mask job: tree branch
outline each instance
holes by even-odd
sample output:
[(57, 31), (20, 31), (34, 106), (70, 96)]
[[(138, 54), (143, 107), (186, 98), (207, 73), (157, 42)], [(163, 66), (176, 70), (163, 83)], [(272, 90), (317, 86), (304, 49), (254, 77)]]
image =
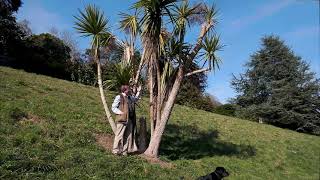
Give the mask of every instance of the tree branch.
[(202, 24), (201, 30), (196, 44), (195, 45), (192, 51), (191, 51), (189, 56), (188, 56), (189, 61), (192, 61), (195, 57), (201, 48), (202, 46), (202, 41), (204, 37), (207, 33), (213, 26), (213, 24), (211, 21), (210, 23), (206, 23)]
[(186, 74), (185, 73), (185, 77), (191, 76), (191, 75), (199, 73), (211, 71), (211, 69), (209, 66), (208, 68), (204, 68), (193, 71)]
[(145, 53), (145, 49), (144, 49), (142, 54), (138, 69), (136, 73), (135, 79), (134, 80), (134, 84), (137, 84), (138, 83), (140, 74), (144, 64)]
[(209, 59), (209, 63), (207, 68), (203, 68), (201, 69), (195, 70), (184, 75), (186, 76), (183, 77), (187, 77), (191, 75), (203, 72), (207, 72), (212, 70), (212, 66), (211, 63), (212, 63)]

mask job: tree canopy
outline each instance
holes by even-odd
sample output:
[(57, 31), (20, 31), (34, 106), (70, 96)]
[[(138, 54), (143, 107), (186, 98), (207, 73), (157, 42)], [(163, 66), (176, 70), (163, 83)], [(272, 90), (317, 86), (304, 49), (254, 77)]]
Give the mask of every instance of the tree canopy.
[(16, 21), (16, 17), (14, 15), (15, 12), (17, 12), (22, 3), (20, 0), (3, 0), (1, 1), (0, 2), (0, 55), (15, 55), (15, 50), (21, 44), (22, 38), (26, 37), (25, 36), (25, 32), (24, 31)]
[(69, 79), (71, 78), (68, 71), (70, 55), (70, 48), (64, 44), (64, 42), (58, 38), (50, 34), (46, 33), (45, 34), (33, 35), (27, 38), (24, 42), (25, 46), (22, 53), (21, 51), (22, 58), (21, 56), (18, 60), (19, 61), (18, 66), (28, 71), (34, 72), (47, 75), (64, 79)]
[(320, 134), (320, 88), (319, 79), (315, 79), (315, 73), (311, 72), (309, 64), (304, 61), (298, 56), (277, 36), (267, 36), (262, 39), (262, 48), (251, 56), (250, 60), (246, 65), (247, 69), (245, 73), (233, 78), (232, 85), (238, 94), (234, 102), (240, 106), (239, 114), (249, 118), (258, 119), (281, 127), (318, 134)]

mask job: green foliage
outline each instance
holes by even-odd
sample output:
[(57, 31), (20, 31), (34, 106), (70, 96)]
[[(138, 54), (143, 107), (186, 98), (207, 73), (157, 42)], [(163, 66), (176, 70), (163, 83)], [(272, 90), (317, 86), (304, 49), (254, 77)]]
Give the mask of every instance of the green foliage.
[[(80, 58), (81, 59), (75, 59), (75, 61), (69, 65), (69, 68), (71, 72), (71, 80), (82, 84), (88, 85), (95, 86), (97, 81), (96, 73), (96, 69), (94, 64), (89, 62), (87, 62)], [(104, 66), (101, 68), (104, 69)]]
[(152, 38), (158, 39), (161, 31), (162, 22), (162, 18), (165, 16), (171, 16), (171, 13), (169, 9), (175, 4), (173, 3), (178, 1), (176, 0), (140, 0), (134, 4), (133, 7), (144, 12), (144, 16), (141, 20), (142, 24), (141, 26), (142, 28), (142, 32), (143, 36), (146, 36)]
[(223, 104), (225, 105), (221, 105), (214, 108), (213, 111), (214, 113), (228, 116), (235, 116), (236, 109), (236, 105), (230, 104)]
[(89, 5), (87, 6), (86, 7), (84, 12), (83, 12), (79, 10), (79, 16), (75, 16), (73, 17), (77, 20), (75, 23), (75, 28), (77, 31), (85, 36), (94, 36), (101, 35), (106, 32), (107, 32), (107, 28), (108, 20), (104, 18), (104, 13), (98, 9), (99, 8), (93, 5)]
[(221, 50), (223, 47), (220, 43), (220, 37), (218, 36), (209, 34), (204, 38), (203, 45), (202, 45), (205, 52), (203, 55), (205, 60), (208, 61), (209, 65), (209, 69), (215, 70), (217, 67), (219, 70), (219, 65), (221, 62), (221, 60), (218, 56), (217, 58), (216, 52)]
[(19, 8), (20, 8), (22, 4), (21, 0), (3, 0), (1, 1), (0, 2), (0, 15), (1, 17), (5, 17), (9, 15), (12, 15), (12, 13), (17, 12)]
[(132, 35), (132, 37), (136, 37), (136, 36), (140, 30), (139, 28), (139, 24), (137, 14), (132, 15), (124, 13), (120, 13), (121, 17), (120, 24), (120, 28), (124, 30)]
[(102, 11), (97, 7), (94, 5), (87, 5), (83, 13), (80, 9), (79, 11), (79, 15), (73, 17), (76, 19), (74, 28), (81, 34), (86, 37), (91, 37), (91, 52), (95, 62), (99, 65), (101, 64), (100, 59), (101, 52), (101, 47), (106, 46), (110, 43), (113, 38), (113, 37), (108, 31), (108, 21), (104, 15), (103, 11)]
[(176, 100), (177, 105), (178, 104), (183, 105), (199, 109), (207, 111), (212, 112), (215, 106), (210, 97), (201, 92), (192, 82), (188, 81), (184, 81), (182, 85)]
[(132, 76), (132, 66), (129, 64), (124, 63), (121, 63), (117, 64), (113, 64), (110, 70), (112, 69), (112, 72), (109, 74), (113, 74), (105, 81), (104, 82), (104, 86), (109, 89), (116, 91), (120, 89), (121, 85), (129, 85), (130, 79)]
[[(100, 57), (102, 62), (101, 66), (102, 72), (102, 80), (105, 86), (110, 86), (109, 88), (117, 91), (122, 83), (128, 84), (130, 79), (130, 73), (132, 76), (133, 65), (121, 65), (122, 52), (123, 52), (120, 46), (112, 43), (107, 46), (107, 50), (103, 48), (100, 52)], [(91, 49), (87, 49), (85, 54), (79, 58), (74, 59), (74, 61), (69, 66), (71, 73), (71, 80), (80, 83), (87, 85), (96, 86), (97, 84), (97, 68), (94, 62)], [(133, 57), (138, 61), (135, 61), (138, 65), (140, 57), (138, 50)]]
[(25, 36), (25, 34), (23, 30), (16, 21), (16, 19), (13, 13), (18, 11), (18, 10), (21, 5), (22, 4), (20, 0), (6, 0), (4, 1), (0, 1), (0, 51), (0, 55), (4, 55), (12, 57), (16, 57), (17, 53), (15, 52), (20, 51), (21, 47), (19, 45), (21, 44), (22, 40)]
[(33, 35), (27, 38), (24, 43), (25, 46), (24, 51), (19, 53), (20, 55), (17, 61), (17, 67), (22, 68), (28, 71), (65, 79), (70, 79), (70, 74), (68, 70), (69, 66), (70, 54), (70, 48), (63, 43), (63, 41), (50, 34), (45, 33), (47, 34)]
[[(186, 77), (183, 81), (180, 90), (176, 99), (176, 103), (178, 104), (187, 106), (203, 110), (212, 112), (215, 106), (216, 106), (209, 96), (204, 93), (205, 89), (207, 85), (207, 75), (204, 73), (198, 73), (191, 76)], [(193, 64), (190, 69), (191, 71), (197, 69), (199, 69), (199, 66), (197, 64)]]
[[(177, 179), (181, 177), (188, 179), (194, 179), (211, 172), (218, 166), (224, 166), (230, 173), (229, 179), (268, 179), (272, 173), (272, 179), (317, 179), (319, 174), (317, 153), (320, 148), (319, 137), (286, 130), (235, 118), (218, 115), (178, 105), (174, 109), (162, 142), (160, 158), (169, 161), (173, 166), (169, 168), (149, 163), (138, 156), (117, 157), (113, 155), (96, 144), (94, 134), (107, 133), (111, 135), (112, 131), (104, 118), (104, 113), (100, 103), (100, 96), (97, 88), (30, 73), (0, 66), (0, 179), (125, 179)], [(137, 111), (137, 117), (146, 115), (148, 108), (148, 100), (143, 98)], [(29, 120), (15, 120), (13, 114), (21, 115), (28, 114), (39, 118), (39, 122), (33, 122)], [(111, 93), (106, 96), (109, 103), (117, 93)]]
[(3, 1), (0, 1), (0, 55), (5, 55), (3, 58), (3, 64), (17, 68), (21, 68), (28, 71), (70, 80), (70, 71), (73, 71), (69, 68), (70, 58), (69, 54), (71, 49), (65, 45), (62, 41), (49, 34), (43, 34), (30, 36), (31, 31), (27, 26), (27, 21), (22, 22), (22, 24), (18, 24), (13, 13), (18, 10), (22, 3), (20, 0), (7, 0)]
[(198, 6), (199, 8), (200, 4), (196, 4), (196, 5), (192, 7), (189, 5), (189, 1), (184, 1), (179, 5), (175, 5), (173, 9), (173, 17), (175, 25), (174, 34), (175, 35), (178, 37), (184, 37), (186, 33), (186, 27), (191, 27), (191, 25), (193, 22), (194, 16), (199, 15), (200, 13), (198, 10)]
[[(319, 79), (315, 79), (315, 73), (310, 72), (309, 65), (299, 57), (294, 54), (278, 37), (269, 36), (262, 39), (262, 49), (255, 53), (247, 64), (247, 71), (238, 78), (234, 77), (232, 84), (235, 89), (239, 94), (234, 102), (241, 107), (238, 114), (244, 117), (254, 119), (261, 119), (265, 122), (286, 128), (316, 134), (320, 128), (320, 115), (319, 111), (320, 103), (320, 88)], [(307, 124), (312, 124), (315, 129), (309, 130), (302, 128)]]

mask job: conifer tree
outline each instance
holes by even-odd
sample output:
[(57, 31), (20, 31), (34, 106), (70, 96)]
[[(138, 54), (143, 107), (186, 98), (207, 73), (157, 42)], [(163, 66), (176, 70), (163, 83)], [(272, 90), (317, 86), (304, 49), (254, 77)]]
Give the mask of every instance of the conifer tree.
[(235, 101), (239, 106), (238, 114), (243, 116), (273, 124), (277, 126), (320, 135), (320, 86), (319, 79), (315, 79), (315, 73), (311, 72), (309, 65), (293, 52), (279, 37), (274, 36), (262, 37), (262, 48), (251, 56), (250, 60), (246, 65), (247, 69), (245, 73), (233, 78), (232, 83), (233, 88), (238, 92), (238, 96), (236, 97)]

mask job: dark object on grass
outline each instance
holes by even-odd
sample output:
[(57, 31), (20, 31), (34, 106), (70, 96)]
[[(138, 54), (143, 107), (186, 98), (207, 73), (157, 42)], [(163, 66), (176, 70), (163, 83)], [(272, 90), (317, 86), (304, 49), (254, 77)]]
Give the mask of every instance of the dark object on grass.
[(10, 115), (11, 118), (14, 119), (15, 122), (22, 120), (23, 118), (27, 118), (28, 116), (28, 114), (22, 110), (18, 108), (15, 108), (11, 110)]
[(225, 177), (229, 176), (229, 174), (224, 167), (217, 167), (215, 171), (205, 176), (202, 176), (197, 179), (200, 180), (220, 180), (224, 178)]

